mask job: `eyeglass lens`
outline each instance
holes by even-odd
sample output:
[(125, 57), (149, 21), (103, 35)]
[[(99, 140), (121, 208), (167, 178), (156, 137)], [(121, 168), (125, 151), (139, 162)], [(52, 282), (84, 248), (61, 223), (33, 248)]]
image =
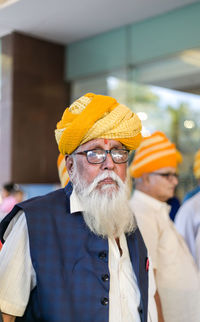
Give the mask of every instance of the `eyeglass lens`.
[(96, 150), (87, 151), (87, 158), (88, 162), (93, 163), (100, 163), (104, 162), (108, 153), (111, 155), (113, 162), (118, 163), (123, 163), (127, 162), (128, 158), (128, 151), (126, 150), (120, 149), (104, 150), (98, 149), (94, 149)]

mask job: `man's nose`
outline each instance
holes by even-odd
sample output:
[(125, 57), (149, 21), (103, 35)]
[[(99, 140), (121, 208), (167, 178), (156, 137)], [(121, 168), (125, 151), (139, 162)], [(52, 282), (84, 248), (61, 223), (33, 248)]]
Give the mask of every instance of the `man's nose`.
[(111, 153), (107, 153), (105, 161), (102, 163), (102, 169), (105, 170), (109, 169), (109, 170), (113, 169), (115, 164), (114, 163), (110, 154)]

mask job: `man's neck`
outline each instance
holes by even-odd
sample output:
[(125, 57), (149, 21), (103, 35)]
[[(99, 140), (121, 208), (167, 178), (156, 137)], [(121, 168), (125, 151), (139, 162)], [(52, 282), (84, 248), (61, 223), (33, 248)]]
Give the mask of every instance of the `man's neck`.
[(161, 202), (167, 202), (166, 198), (161, 196), (158, 196), (152, 193), (151, 192), (151, 191), (141, 188), (143, 187), (138, 188), (136, 187), (137, 190), (142, 192), (151, 197)]

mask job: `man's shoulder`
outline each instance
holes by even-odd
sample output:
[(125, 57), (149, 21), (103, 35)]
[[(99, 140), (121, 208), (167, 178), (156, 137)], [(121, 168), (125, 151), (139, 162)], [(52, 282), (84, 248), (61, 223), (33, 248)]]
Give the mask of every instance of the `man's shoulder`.
[(182, 228), (194, 224), (192, 223), (198, 219), (198, 222), (200, 217), (199, 211), (200, 207), (200, 192), (199, 192), (195, 194), (195, 195), (184, 202), (179, 209), (175, 218), (175, 223), (176, 227), (178, 230), (180, 232)]
[(139, 190), (135, 190), (130, 200), (130, 204), (132, 208), (135, 212), (138, 212), (146, 210), (153, 208), (155, 202), (156, 205), (156, 199), (155, 199), (143, 192)]
[(200, 191), (196, 193), (188, 199), (181, 205), (181, 209), (185, 209), (183, 210), (188, 209), (186, 210), (190, 209), (194, 209), (192, 208), (196, 206), (196, 205), (200, 205)]
[(54, 205), (61, 202), (62, 200), (66, 202), (67, 201), (69, 201), (72, 190), (72, 188), (71, 184), (69, 184), (64, 188), (58, 189), (54, 191), (44, 195), (38, 196), (32, 198), (22, 202), (17, 205), (18, 207), (23, 209), (37, 206), (38, 205), (44, 205), (53, 204)]
[(72, 190), (71, 184), (64, 188), (56, 190), (45, 195), (39, 196), (29, 199), (14, 206), (11, 212), (4, 218), (0, 224), (0, 235), (1, 241), (3, 235), (9, 224), (12, 220), (19, 212), (19, 211), (23, 211), (25, 215), (27, 223), (30, 222), (32, 226), (32, 224), (38, 222), (38, 223), (49, 218), (57, 216), (58, 214), (62, 215), (70, 212), (70, 197)]
[(183, 200), (182, 204), (189, 200), (191, 198), (195, 195), (200, 192), (200, 185), (199, 185), (192, 190), (187, 193), (186, 194)]
[(65, 196), (65, 192), (64, 188), (60, 189), (59, 189), (44, 195), (38, 196), (28, 199), (27, 200), (20, 203), (17, 205), (21, 208), (23, 208), (27, 206), (31, 206), (37, 203), (42, 203), (49, 202), (49, 200), (56, 200)]
[(190, 199), (189, 201), (188, 199), (188, 204), (190, 202), (192, 204), (196, 203), (195, 204), (197, 203), (200, 204), (200, 190), (196, 192)]

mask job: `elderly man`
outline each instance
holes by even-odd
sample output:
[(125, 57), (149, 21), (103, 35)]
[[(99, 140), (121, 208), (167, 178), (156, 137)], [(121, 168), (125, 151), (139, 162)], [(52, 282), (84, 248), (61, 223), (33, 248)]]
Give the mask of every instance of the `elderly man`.
[(195, 322), (200, 321), (200, 287), (198, 273), (192, 257), (183, 239), (177, 232), (172, 222), (169, 218), (169, 207), (166, 202), (169, 198), (173, 197), (175, 188), (178, 183), (177, 172), (177, 166), (181, 159), (180, 154), (175, 147), (162, 132), (155, 132), (150, 136), (143, 139), (139, 147), (136, 151), (134, 159), (130, 169), (132, 175), (135, 179), (135, 186), (136, 188), (130, 201), (131, 206), (134, 212), (138, 226), (141, 232), (152, 260), (155, 275), (155, 279), (159, 297), (161, 304), (159, 311), (160, 318), (167, 322), (186, 322), (190, 321)]
[(1, 227), (1, 236), (4, 243), (0, 256), (0, 306), (5, 321), (14, 321), (17, 315), (17, 321), (80, 322), (108, 321), (113, 322), (147, 321), (148, 295), (148, 260), (145, 246), (128, 203), (127, 194), (126, 173), (129, 150), (136, 149), (141, 140), (141, 124), (137, 116), (125, 106), (120, 104), (113, 98), (90, 93), (83, 96), (66, 109), (61, 120), (57, 125), (55, 133), (60, 152), (66, 156), (66, 166), (71, 180), (65, 189), (61, 189), (45, 196), (35, 198), (19, 204), (4, 220)]
[(184, 202), (180, 208), (176, 216), (175, 225), (180, 234), (182, 235), (186, 242), (193, 256), (193, 257), (197, 264), (200, 271), (200, 148), (195, 155), (193, 169), (194, 175), (197, 181), (198, 185), (195, 189), (187, 193), (184, 199)]

